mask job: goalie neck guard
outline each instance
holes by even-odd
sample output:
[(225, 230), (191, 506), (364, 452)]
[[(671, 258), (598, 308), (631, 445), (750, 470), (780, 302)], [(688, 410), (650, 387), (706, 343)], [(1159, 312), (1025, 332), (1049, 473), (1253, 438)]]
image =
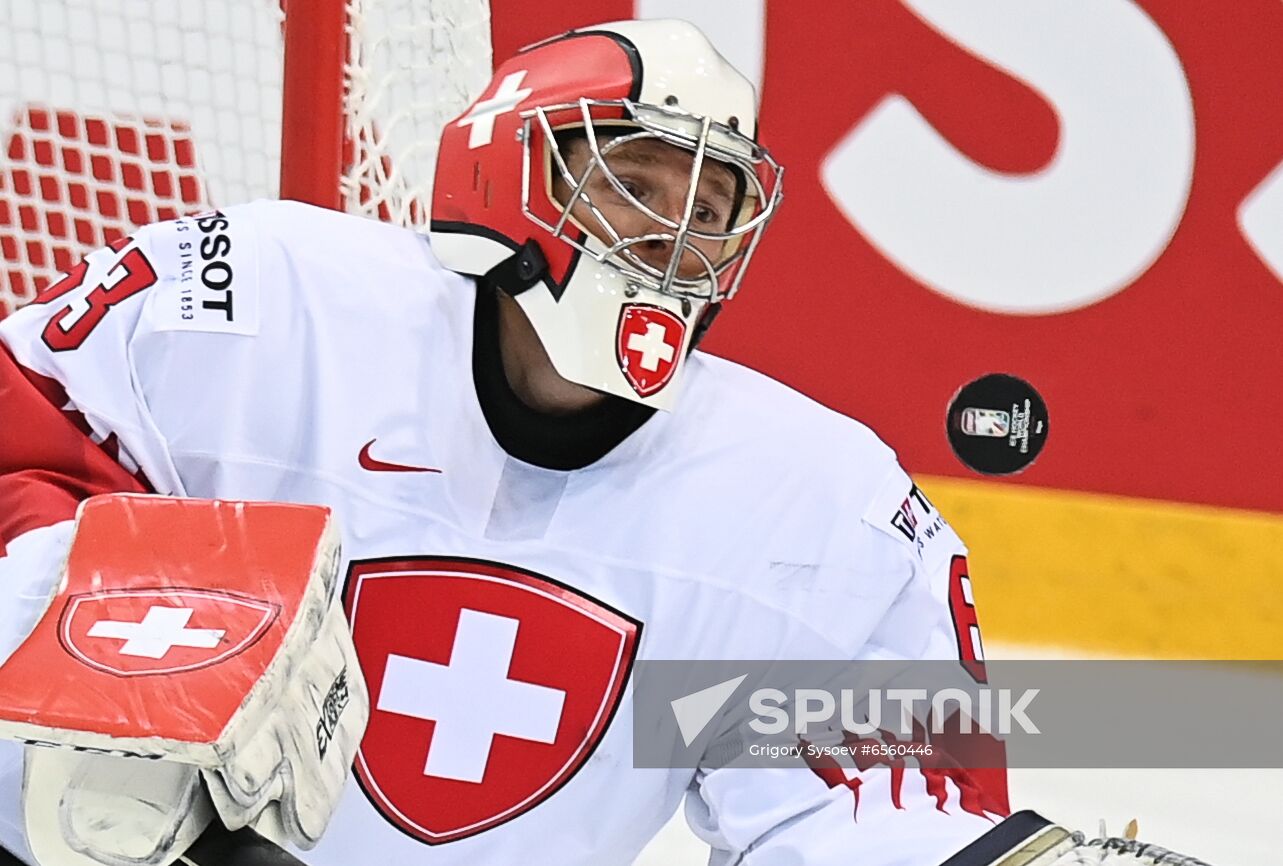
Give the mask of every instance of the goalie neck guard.
[[(756, 141), (756, 95), (751, 84), (721, 57), (698, 29), (682, 21), (625, 21), (572, 32), (528, 47), (500, 66), (481, 97), (443, 131), (433, 194), (431, 232), (434, 251), (446, 268), (474, 276), (490, 275), (521, 304), (558, 373), (568, 380), (659, 409), (672, 408), (685, 358), (721, 303), (733, 296), (781, 197), (782, 169)], [(632, 148), (677, 148), (684, 179), (667, 197), (676, 207), (663, 207), (612, 171), (611, 163)], [(734, 179), (726, 214), (713, 226), (697, 200), (713, 172)], [(630, 215), (626, 226), (603, 211), (604, 198)], [(581, 151), (571, 159), (572, 140)]]

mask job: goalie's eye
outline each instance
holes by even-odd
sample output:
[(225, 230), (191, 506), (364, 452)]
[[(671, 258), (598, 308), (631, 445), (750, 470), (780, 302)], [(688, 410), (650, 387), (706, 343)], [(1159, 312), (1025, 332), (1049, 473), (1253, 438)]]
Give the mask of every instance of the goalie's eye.
[(722, 230), (727, 227), (727, 219), (721, 211), (712, 206), (697, 202), (692, 213), (692, 218), (696, 223), (711, 229)]
[[(648, 195), (648, 191), (644, 185), (632, 179), (623, 177), (618, 177), (621, 188), (626, 191), (628, 195), (645, 204), (647, 203)], [(621, 199), (627, 200), (627, 196), (620, 196)]]

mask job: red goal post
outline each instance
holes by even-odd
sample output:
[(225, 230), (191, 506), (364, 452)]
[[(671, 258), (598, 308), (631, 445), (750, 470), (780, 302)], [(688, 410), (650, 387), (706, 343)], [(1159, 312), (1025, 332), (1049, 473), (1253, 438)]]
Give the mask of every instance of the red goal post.
[(0, 318), (21, 305), (87, 252), (150, 222), (252, 199), (286, 197), (418, 227), (426, 219), (439, 128), (485, 86), (492, 67), (487, 0), (43, 0), (3, 4), (11, 13), (0, 47)]

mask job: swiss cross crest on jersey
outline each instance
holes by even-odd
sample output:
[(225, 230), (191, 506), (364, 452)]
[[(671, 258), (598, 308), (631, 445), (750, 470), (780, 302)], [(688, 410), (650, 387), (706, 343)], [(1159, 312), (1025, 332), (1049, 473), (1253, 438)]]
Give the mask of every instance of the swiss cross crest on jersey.
[(680, 354), (684, 341), (686, 325), (681, 318), (664, 308), (647, 304), (630, 304), (622, 309), (617, 330), (617, 358), (621, 371), (633, 389), (641, 396), (646, 397), (659, 391), (671, 380), (681, 360)]
[(59, 640), (70, 655), (93, 668), (120, 676), (178, 673), (213, 666), (250, 647), (263, 635), (278, 613), (279, 606), (238, 594), (193, 588), (160, 588), (98, 591), (73, 595), (67, 601), (59, 622)]
[(552, 795), (574, 775), (598, 745), (618, 707), (631, 670), (641, 626), (636, 620), (549, 578), (509, 566), (476, 560), (422, 559), (354, 561), (349, 571), (344, 599), (357, 652), (371, 695), (371, 717), (355, 763), (356, 780), (383, 817), (407, 834), (431, 845), (473, 836), (520, 815)]

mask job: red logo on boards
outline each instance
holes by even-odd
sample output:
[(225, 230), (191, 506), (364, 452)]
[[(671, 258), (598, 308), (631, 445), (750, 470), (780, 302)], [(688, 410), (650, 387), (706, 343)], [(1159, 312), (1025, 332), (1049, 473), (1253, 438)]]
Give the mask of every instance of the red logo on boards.
[(220, 591), (185, 588), (110, 590), (70, 596), (59, 621), (59, 638), (66, 651), (80, 661), (96, 669), (123, 676), (177, 673), (215, 665), (255, 644), (278, 614), (278, 606), (260, 600)]
[(617, 357), (621, 370), (631, 386), (639, 395), (646, 397), (662, 389), (671, 379), (680, 361), (686, 326), (682, 319), (666, 309), (651, 305), (634, 304), (623, 307), (617, 331)]
[(624, 614), (542, 576), (500, 564), (478, 561), (427, 558), (411, 560), (353, 562), (349, 572), (345, 600), (360, 663), (371, 693), (371, 718), (354, 766), (365, 794), (388, 821), (422, 842), (437, 844), (474, 835), (524, 813), (551, 795), (573, 776), (600, 741), (619, 703), (632, 666), (641, 625)]

